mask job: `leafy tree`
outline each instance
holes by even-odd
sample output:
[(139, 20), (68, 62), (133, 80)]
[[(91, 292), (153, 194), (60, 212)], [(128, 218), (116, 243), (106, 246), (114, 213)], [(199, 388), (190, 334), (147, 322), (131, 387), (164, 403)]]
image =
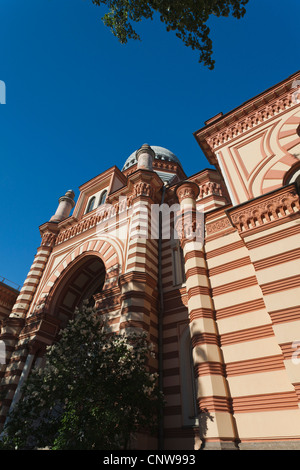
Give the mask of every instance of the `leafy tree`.
[(103, 17), (104, 24), (108, 26), (121, 43), (125, 43), (130, 39), (140, 39), (140, 37), (131, 24), (134, 22), (139, 22), (143, 19), (152, 19), (155, 13), (159, 14), (160, 19), (166, 26), (167, 31), (174, 31), (177, 37), (181, 39), (185, 45), (200, 51), (199, 62), (203, 62), (209, 69), (213, 69), (215, 61), (212, 58), (212, 42), (209, 36), (210, 30), (207, 25), (210, 15), (221, 16), (226, 17), (231, 15), (239, 20), (246, 13), (245, 6), (249, 0), (91, 0), (96, 5), (105, 5), (110, 9)]
[(11, 449), (38, 448), (47, 448), (55, 450), (90, 450), (94, 449), (111, 450), (126, 449), (135, 433), (143, 429), (155, 431), (157, 411), (161, 398), (156, 385), (157, 376), (149, 371), (147, 365), (151, 348), (144, 334), (129, 335), (108, 333), (108, 327), (103, 318), (95, 309), (86, 306), (76, 311), (74, 317), (60, 334), (59, 342), (47, 349), (45, 367), (33, 369), (22, 390), (22, 399), (18, 402), (10, 415), (2, 437), (2, 448)]

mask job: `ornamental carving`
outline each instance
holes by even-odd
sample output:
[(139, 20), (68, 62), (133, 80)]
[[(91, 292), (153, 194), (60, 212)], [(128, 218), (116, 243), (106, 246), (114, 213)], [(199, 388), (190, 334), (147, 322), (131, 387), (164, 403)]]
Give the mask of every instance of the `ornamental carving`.
[(272, 103), (250, 114), (246, 117), (241, 119), (233, 125), (229, 127), (223, 131), (217, 133), (212, 136), (207, 138), (207, 142), (212, 149), (214, 149), (244, 132), (253, 128), (254, 127), (278, 114), (282, 111), (294, 105), (293, 98), (293, 93), (290, 92), (285, 96), (276, 100)]
[(245, 232), (255, 228), (289, 216), (300, 210), (299, 197), (296, 191), (297, 190), (289, 189), (276, 196), (267, 198), (263, 202), (254, 204), (242, 209), (230, 211), (230, 217), (234, 225), (235, 225), (239, 232)]
[(228, 218), (224, 218), (222, 219), (217, 221), (206, 225), (206, 233), (207, 235), (211, 235), (218, 232), (226, 229), (232, 226)]
[(132, 206), (133, 196), (121, 198), (120, 201), (114, 204), (106, 204), (91, 215), (85, 218), (71, 227), (59, 233), (56, 239), (56, 245), (57, 245), (81, 233), (90, 229), (103, 222), (105, 222), (121, 213), (125, 211)]
[(195, 241), (203, 243), (204, 239), (204, 220), (203, 215), (197, 211), (193, 210), (188, 212), (186, 211), (182, 214), (177, 217), (175, 224), (175, 228), (177, 237), (180, 241), (182, 248), (186, 242)]
[(44, 246), (53, 247), (55, 243), (56, 239), (56, 235), (50, 232), (45, 232), (42, 236), (41, 246)]
[(140, 182), (134, 185), (133, 192), (134, 197), (145, 196), (151, 197), (152, 198), (154, 194), (154, 191), (150, 183)]
[(196, 200), (197, 197), (199, 193), (199, 186), (195, 183), (191, 182), (188, 182), (181, 184), (176, 191), (176, 194), (180, 204), (184, 199), (189, 198), (195, 200)]
[(213, 182), (210, 181), (199, 186), (200, 191), (199, 194), (199, 198), (203, 198), (212, 194), (222, 196), (222, 192), (220, 184)]

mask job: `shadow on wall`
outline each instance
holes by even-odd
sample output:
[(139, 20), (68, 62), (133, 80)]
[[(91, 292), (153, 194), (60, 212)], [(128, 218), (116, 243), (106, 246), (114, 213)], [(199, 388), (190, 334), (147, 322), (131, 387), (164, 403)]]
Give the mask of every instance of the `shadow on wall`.
[(192, 435), (188, 431), (188, 429), (193, 430), (193, 442), (190, 443), (192, 449), (203, 449), (205, 446), (209, 423), (215, 420), (207, 408), (201, 406), (201, 400), (202, 394), (199, 386), (199, 382), (198, 378), (201, 365), (208, 361), (206, 353), (199, 345), (194, 345), (191, 336), (190, 326), (189, 322), (181, 332), (180, 339), (180, 370), (181, 392), (181, 409), (183, 429), (185, 429), (186, 435), (192, 439)]
[(202, 408), (204, 409), (199, 410), (199, 436), (202, 442), (200, 449), (202, 451), (205, 447), (206, 439), (205, 437), (207, 433), (208, 429), (208, 422), (214, 420), (213, 416), (212, 416), (206, 408)]

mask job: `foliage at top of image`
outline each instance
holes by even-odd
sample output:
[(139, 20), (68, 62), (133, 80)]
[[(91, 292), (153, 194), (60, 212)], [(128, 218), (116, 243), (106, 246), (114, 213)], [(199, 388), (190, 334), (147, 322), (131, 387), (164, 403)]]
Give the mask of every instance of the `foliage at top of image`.
[(83, 306), (80, 310), (76, 310), (74, 317), (61, 332), (57, 343), (47, 349), (45, 367), (34, 368), (22, 389), (22, 399), (16, 404), (7, 421), (0, 443), (1, 449), (32, 449), (47, 448), (51, 450), (110, 450), (127, 449), (138, 431), (156, 432), (158, 411), (162, 398), (157, 386), (157, 374), (150, 372), (148, 367), (149, 357), (152, 353), (152, 347), (143, 333), (127, 335), (109, 332), (109, 327), (101, 314), (91, 307)]
[(218, 17), (227, 17), (231, 15), (238, 19), (244, 16), (246, 12), (245, 6), (249, 0), (91, 0), (96, 5), (105, 5), (110, 9), (103, 17), (104, 24), (110, 28), (112, 32), (123, 45), (130, 39), (138, 40), (140, 37), (133, 27), (133, 23), (139, 22), (143, 19), (153, 19), (153, 14), (158, 13), (161, 21), (166, 25), (167, 31), (174, 31), (177, 37), (181, 39), (185, 45), (199, 51), (199, 61), (212, 70), (215, 62), (212, 58), (212, 42), (209, 36), (210, 30), (207, 25), (210, 15), (214, 15)]

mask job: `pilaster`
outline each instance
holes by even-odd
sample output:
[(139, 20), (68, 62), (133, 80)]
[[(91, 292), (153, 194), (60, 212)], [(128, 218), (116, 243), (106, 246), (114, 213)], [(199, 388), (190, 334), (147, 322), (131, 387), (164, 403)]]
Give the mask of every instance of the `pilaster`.
[(35, 293), (55, 242), (56, 236), (58, 229), (56, 223), (49, 222), (44, 224), (40, 227), (40, 231), (42, 238), (41, 244), (37, 251), (35, 258), (9, 317), (3, 322), (0, 339), (4, 341), (6, 346), (6, 365), (1, 372), (1, 389), (7, 391), (1, 409), (0, 420), (0, 424), (3, 425), (11, 403), (25, 364), (27, 355), (27, 347), (28, 339), (24, 331), (29, 328), (25, 320)]
[(197, 388), (197, 399), (199, 414), (199, 433), (204, 447), (222, 448), (225, 446), (235, 448), (236, 435), (230, 400), (224, 373), (224, 366), (220, 348), (217, 328), (214, 317), (214, 311), (203, 245), (204, 235), (203, 218), (199, 217), (196, 207), (196, 200), (200, 189), (194, 182), (185, 182), (177, 187), (176, 193), (180, 203), (181, 213), (176, 226), (179, 233), (184, 253), (187, 294), (188, 298), (189, 324), (192, 346), (194, 366)]

